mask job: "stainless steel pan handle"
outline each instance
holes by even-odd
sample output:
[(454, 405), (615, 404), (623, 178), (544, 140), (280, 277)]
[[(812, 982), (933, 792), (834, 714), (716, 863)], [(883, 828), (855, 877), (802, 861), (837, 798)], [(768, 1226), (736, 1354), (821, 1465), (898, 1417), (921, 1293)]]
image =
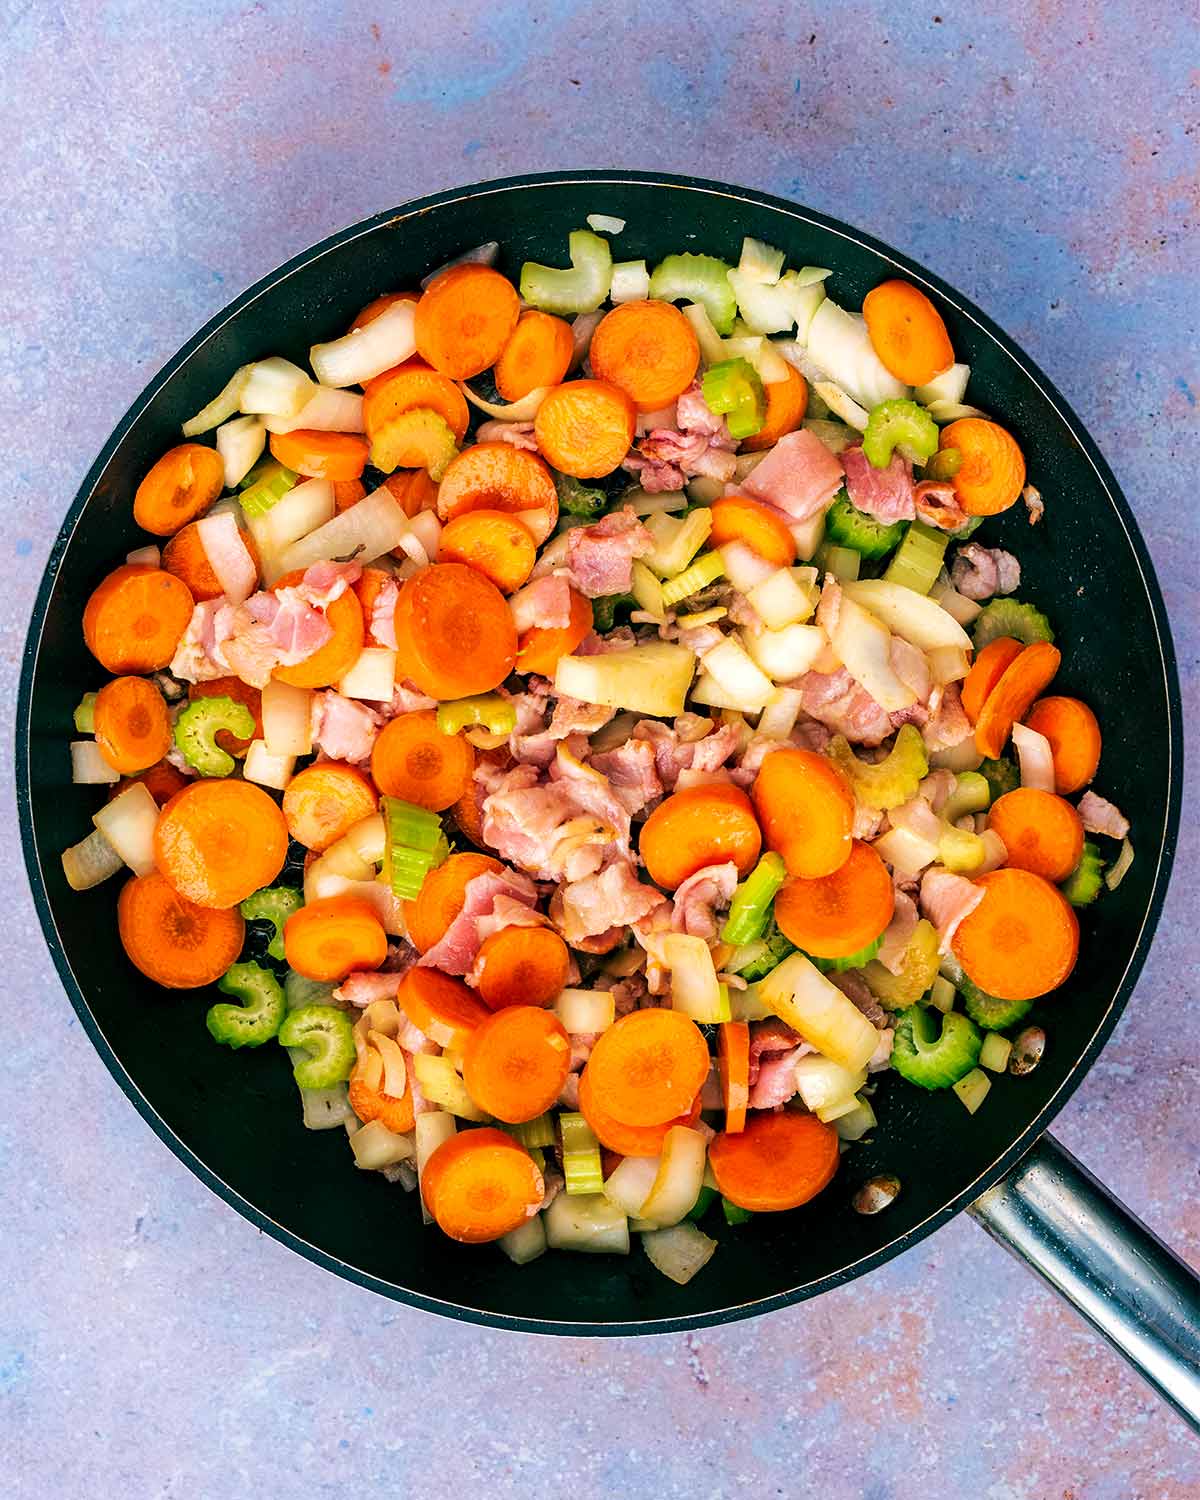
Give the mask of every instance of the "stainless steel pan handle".
[(1062, 1294), (1139, 1372), (1195, 1430), (1200, 1431), (1200, 1278), (1052, 1137), (1044, 1136), (1007, 1176), (981, 1196), (968, 1210), (991, 1236)]

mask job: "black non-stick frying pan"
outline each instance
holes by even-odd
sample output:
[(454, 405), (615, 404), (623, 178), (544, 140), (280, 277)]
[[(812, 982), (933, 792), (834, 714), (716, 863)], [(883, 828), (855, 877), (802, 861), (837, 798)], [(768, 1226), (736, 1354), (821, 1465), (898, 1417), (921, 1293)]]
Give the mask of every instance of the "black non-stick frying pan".
[[(1178, 683), (1163, 606), (1144, 543), (1107, 466), (1060, 395), (1033, 364), (972, 305), (925, 270), (845, 225), (760, 194), (700, 181), (621, 172), (515, 178), (437, 195), (360, 223), (302, 254), (243, 295), (190, 341), (136, 400), (91, 470), (63, 525), (38, 597), (24, 661), (18, 721), (18, 790), (27, 865), (43, 929), (73, 1006), (115, 1078), (166, 1144), (232, 1207), (301, 1254), (359, 1284), (431, 1311), (512, 1329), (571, 1334), (662, 1332), (733, 1320), (798, 1301), (872, 1270), (965, 1208), (1068, 1294), (1190, 1420), (1200, 1421), (1200, 1307), (1189, 1271), (1042, 1133), (1104, 1044), (1133, 988), (1164, 899), (1179, 813), (1181, 739)], [(992, 532), (1021, 557), (1025, 592), (1051, 613), (1064, 653), (1059, 689), (1088, 698), (1105, 728), (1099, 787), (1129, 814), (1138, 857), (1119, 889), (1083, 912), (1080, 963), (1070, 983), (1036, 1010), (1050, 1040), (1042, 1065), (1026, 1078), (999, 1077), (980, 1113), (969, 1119), (952, 1093), (928, 1096), (891, 1079), (879, 1091), (874, 1141), (850, 1152), (834, 1185), (806, 1208), (725, 1231), (710, 1265), (684, 1288), (664, 1280), (636, 1250), (628, 1259), (550, 1254), (531, 1268), (516, 1268), (496, 1251), (463, 1248), (422, 1227), (414, 1204), (376, 1175), (354, 1171), (342, 1132), (307, 1133), (301, 1126), (293, 1082), (276, 1049), (234, 1055), (209, 1043), (202, 1021), (210, 996), (165, 994), (130, 969), (117, 940), (112, 886), (74, 895), (65, 884), (58, 855), (89, 828), (95, 790), (71, 785), (67, 752), (73, 706), (98, 680), (79, 625), (88, 592), (139, 537), (130, 503), (137, 480), (238, 365), (276, 352), (303, 361), (311, 342), (336, 336), (362, 305), (488, 238), (501, 242), (501, 269), (514, 275), (525, 258), (563, 264), (568, 233), (595, 211), (625, 218), (620, 257), (654, 259), (689, 247), (736, 259), (745, 234), (785, 248), (790, 262), (832, 267), (831, 296), (854, 308), (876, 282), (899, 273), (923, 287), (943, 311), (958, 357), (972, 365), (971, 395), (1015, 430), (1046, 503), (1045, 523), (1032, 529), (1018, 506)], [(854, 1187), (881, 1170), (898, 1174), (904, 1190), (887, 1212), (865, 1218), (850, 1208)]]

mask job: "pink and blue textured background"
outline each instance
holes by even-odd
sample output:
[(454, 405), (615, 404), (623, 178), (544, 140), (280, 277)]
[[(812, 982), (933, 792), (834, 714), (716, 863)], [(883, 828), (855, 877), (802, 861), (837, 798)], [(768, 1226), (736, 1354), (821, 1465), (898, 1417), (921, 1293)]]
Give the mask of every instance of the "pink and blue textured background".
[[(701, 6), (555, 0), (409, 6), (124, 0), (2, 0), (0, 398), (5, 444), (0, 703), (11, 704), (27, 617), (52, 537), (81, 477), (128, 402), (182, 341), (234, 294), (294, 252), (350, 221), (424, 192), (506, 172), (617, 165), (695, 173), (771, 190), (849, 220), (929, 264), (988, 310), (1060, 384), (1108, 455), (1147, 535), (1171, 611), (1193, 735), (1197, 719), (1198, 248), (1200, 131), (1195, 15), (1164, 0), (810, 5), (714, 0)], [(3, 826), (14, 892), (4, 923), (6, 1106), (0, 1113), (0, 1448), (6, 1497), (160, 1497), (188, 1500), (364, 1495), (758, 1497), (818, 1494), (837, 1500), (977, 1495), (982, 1500), (1180, 1500), (1200, 1494), (1200, 1453), (1179, 1424), (1064, 1308), (964, 1220), (867, 1280), (759, 1322), (653, 1341), (542, 1341), (441, 1322), (339, 1282), (260, 1235), (199, 1185), (140, 1122), (82, 1036), (42, 946), (20, 874), (10, 805)], [(1061, 1138), (1194, 1263), (1200, 1259), (1195, 830), (1186, 819), (1177, 872), (1155, 948), (1124, 1023), (1056, 1126)], [(11, 713), (0, 717), (11, 764)]]

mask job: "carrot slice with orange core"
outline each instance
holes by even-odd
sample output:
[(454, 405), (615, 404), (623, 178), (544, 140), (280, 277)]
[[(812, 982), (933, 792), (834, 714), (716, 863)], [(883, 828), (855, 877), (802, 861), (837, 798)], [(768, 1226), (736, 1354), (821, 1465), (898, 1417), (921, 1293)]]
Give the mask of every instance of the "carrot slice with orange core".
[(556, 666), (561, 657), (571, 654), (593, 629), (594, 615), (592, 601), (573, 588), (570, 591), (569, 622), (565, 627), (532, 627), (520, 636), (516, 670), (524, 674), (535, 673), (553, 678)]
[(978, 653), (962, 685), (961, 699), (964, 710), (973, 725), (977, 721), (987, 698), (1007, 669), (1022, 651), (1024, 645), (1015, 638), (1000, 636), (987, 643)]
[(894, 888), (889, 871), (871, 845), (854, 840), (848, 859), (832, 874), (814, 878), (792, 877), (781, 887), (775, 898), (775, 918), (786, 938), (809, 954), (828, 959), (848, 958), (874, 942), (888, 926), (894, 909)]
[(398, 676), (407, 677), (420, 691), (440, 701), (492, 691), (505, 680), (515, 665), (517, 653), (516, 629), (508, 604), (495, 585), (472, 568), (458, 563), (428, 565), (403, 583), (395, 611), (395, 627), (398, 649)]
[(472, 780), (475, 762), (474, 749), (462, 735), (447, 735), (438, 730), (436, 712), (424, 710), (401, 715), (387, 723), (376, 739), (371, 758), (372, 775), (380, 792), (439, 813), (449, 807), (463, 795)]
[(169, 536), (206, 511), (220, 495), (224, 482), (223, 460), (214, 448), (195, 443), (183, 443), (168, 451), (151, 468), (138, 486), (134, 500), (134, 519), (141, 528), (157, 536)]
[(369, 777), (357, 767), (339, 761), (322, 761), (300, 771), (292, 778), (283, 794), (282, 809), (290, 836), (305, 847), (319, 853), (330, 847), (356, 824), (375, 813), (378, 806), (378, 795)]
[(1067, 801), (1055, 794), (1032, 788), (1019, 788), (998, 798), (988, 812), (988, 826), (999, 835), (1007, 851), (1008, 866), (1029, 871), (1057, 884), (1067, 879), (1078, 864), (1083, 852), (1084, 830), (1079, 814)]
[(753, 800), (767, 847), (781, 854), (791, 875), (810, 878), (831, 875), (850, 857), (855, 806), (853, 794), (843, 777), (825, 757), (799, 747), (774, 750), (764, 758), (753, 788)]
[(666, 1123), (690, 1107), (708, 1076), (710, 1061), (707, 1046), (696, 1024), (682, 1013), (657, 1008), (637, 1011), (622, 1018), (599, 1037), (585, 1069), (596, 1104), (620, 1122), (629, 1125), (652, 1126)]
[(528, 580), (536, 559), (536, 548), (532, 534), (524, 524), (513, 515), (493, 510), (475, 510), (458, 516), (446, 525), (439, 538), (438, 557), (441, 562), (461, 562), (476, 569), (506, 594), (512, 593)]
[(179, 893), (199, 905), (216, 908), (231, 908), (259, 889), (272, 884), (286, 861), (288, 834), (282, 811), (269, 795), (254, 783), (236, 780), (207, 780), (191, 783), (168, 802), (160, 816), (154, 833), (155, 863)]
[[(210, 562), (197, 522), (186, 525), (167, 541), (162, 552), (162, 567), (183, 582), (196, 603), (220, 597), (225, 592)], [(259, 554), (251, 536), (241, 531), (241, 539), (252, 559), (257, 573), (259, 566)]]
[(365, 486), (359, 478), (350, 480), (333, 482), (333, 490), (335, 509), (339, 514), (356, 504), (366, 496)]
[(393, 574), (380, 568), (366, 567), (352, 587), (361, 607), (365, 626), (369, 629), (374, 607), (382, 591), (394, 578)]
[(444, 1142), (430, 1157), (422, 1174), (421, 1189), (427, 1207), (446, 1236), (462, 1243), (474, 1244), (490, 1242), (519, 1227), (536, 1213), (545, 1195), (544, 1177), (531, 1156), (508, 1135), (496, 1129), (487, 1127), (461, 1133)]
[(765, 384), (766, 410), (764, 423), (757, 433), (741, 442), (741, 450), (745, 452), (761, 451), (774, 446), (782, 436), (799, 428), (807, 411), (808, 401), (808, 386), (803, 376), (789, 364), (787, 376), (784, 380)]
[(444, 419), (458, 443), (462, 443), (469, 421), (469, 409), (465, 398), (453, 380), (419, 360), (411, 360), (373, 378), (364, 385), (363, 420), (367, 437), (373, 440), (387, 424), (406, 411), (421, 408), (433, 410)]
[(1026, 468), (1023, 454), (1015, 439), (998, 424), (982, 418), (963, 418), (941, 429), (939, 449), (957, 449), (961, 455), (960, 466), (951, 481), (960, 504), (967, 515), (986, 516), (1004, 512), (1016, 502), (1025, 484)]
[(416, 899), (405, 904), (405, 916), (411, 942), (423, 954), (436, 945), (462, 910), (465, 903), (467, 885), (477, 876), (488, 873), (501, 873), (503, 867), (499, 860), (487, 855), (471, 852), (454, 853), (427, 875)]
[(1075, 912), (1058, 888), (1033, 872), (1009, 867), (987, 873), (974, 882), (985, 890), (984, 900), (959, 924), (951, 944), (969, 978), (983, 991), (1006, 1000), (1034, 999), (1062, 985), (1072, 972), (1078, 954), (1079, 930)]
[(629, 1125), (617, 1120), (597, 1103), (593, 1086), (586, 1067), (580, 1078), (579, 1092), (580, 1110), (597, 1137), (606, 1148), (622, 1156), (653, 1157), (661, 1154), (667, 1132), (675, 1125), (694, 1126), (701, 1116), (701, 1103), (699, 1094), (682, 1114), (661, 1124), (652, 1126)]
[(763, 504), (743, 495), (729, 495), (714, 501), (711, 507), (712, 525), (709, 540), (711, 545), (720, 546), (730, 542), (741, 542), (765, 560), (779, 567), (789, 567), (796, 559), (795, 541), (782, 516)]
[(369, 453), (368, 441), (357, 434), (296, 429), (286, 433), (272, 433), (269, 440), (270, 453), (284, 466), (302, 475), (334, 482), (347, 482), (357, 480), (365, 467)]
[(718, 1067), (725, 1113), (725, 1130), (729, 1133), (739, 1133), (745, 1129), (749, 1096), (749, 1029), (747, 1023), (740, 1021), (732, 1021), (721, 1024), (718, 1045)]
[(719, 1133), (709, 1146), (709, 1161), (720, 1192), (734, 1204), (752, 1212), (782, 1211), (798, 1207), (815, 1197), (835, 1176), (839, 1160), (839, 1139), (833, 1126), (821, 1122), (816, 1116), (783, 1110), (779, 1113), (751, 1113), (743, 1131)]
[[(330, 687), (344, 676), (360, 655), (365, 641), (365, 629), (362, 609), (352, 588), (348, 588), (326, 607), (325, 617), (333, 633), (330, 639), (314, 653), (296, 665), (275, 667), (272, 676), (295, 687), (312, 689)], [(272, 586), (276, 591), (301, 584), (305, 570), (299, 569), (285, 574)]]
[(430, 366), (455, 380), (468, 379), (495, 365), (515, 328), (520, 314), (520, 300), (516, 290), (505, 277), (493, 269), (475, 264), (464, 264), (446, 269), (429, 284), (417, 305), (415, 327), (418, 353)]
[(421, 292), (411, 290), (403, 290), (382, 295), (366, 305), (357, 315), (350, 326), (350, 331), (354, 331), (366, 326), (398, 303), (420, 301)]
[(494, 375), (499, 394), (506, 402), (517, 402), (537, 388), (560, 384), (568, 372), (574, 355), (574, 341), (571, 326), (562, 319), (538, 310), (527, 310), (521, 314), (511, 336), (495, 366)]
[(462, 1076), (473, 1101), (485, 1112), (507, 1123), (520, 1123), (537, 1118), (555, 1103), (570, 1070), (571, 1043), (560, 1021), (552, 1012), (530, 1005), (511, 1005), (496, 1012), (474, 1030), (466, 1044)]
[(677, 399), (693, 383), (699, 363), (699, 346), (693, 327), (679, 309), (667, 302), (649, 300), (624, 303), (607, 313), (596, 328), (589, 349), (590, 362), (597, 378), (623, 390), (641, 412), (656, 412)]
[(348, 1091), (350, 1105), (358, 1119), (364, 1123), (377, 1119), (389, 1130), (397, 1134), (404, 1134), (413, 1129), (415, 1122), (415, 1113), (411, 1079), (407, 1071), (403, 1095), (398, 1098), (370, 1086), (357, 1063), (349, 1078)]
[(751, 871), (761, 850), (762, 835), (749, 796), (739, 788), (725, 783), (692, 787), (675, 793), (660, 803), (642, 827), (639, 849), (652, 881), (672, 891), (700, 868), (732, 860), (741, 876)]
[(190, 784), (189, 779), (168, 761), (164, 760), (133, 776), (126, 777), (108, 789), (108, 800), (112, 800), (138, 782), (145, 786), (160, 809), (178, 792)]
[(889, 280), (874, 288), (864, 299), (862, 311), (872, 347), (889, 373), (907, 385), (922, 386), (947, 370), (954, 362), (954, 351), (943, 319), (931, 300), (915, 286), (901, 280)]
[(628, 452), (636, 430), (636, 409), (630, 397), (616, 386), (603, 381), (582, 379), (567, 382), (550, 390), (535, 416), (535, 434), (539, 449), (556, 469), (575, 478), (598, 478), (614, 472)]
[(1061, 661), (1060, 650), (1047, 642), (1036, 642), (1027, 646), (1012, 660), (986, 698), (975, 725), (976, 748), (986, 757), (995, 758), (1001, 755), (1015, 723), (1022, 722), (1035, 701), (1054, 677)]
[(184, 583), (165, 570), (141, 564), (125, 564), (104, 578), (89, 598), (83, 613), (83, 633), (89, 651), (112, 674), (145, 674), (168, 666), (190, 621), (194, 600)]
[(397, 998), (400, 1006), (414, 1026), (440, 1046), (463, 1050), (474, 1030), (492, 1014), (464, 983), (433, 968), (419, 966), (410, 969), (401, 982)]
[(1101, 732), (1096, 716), (1086, 704), (1072, 697), (1053, 696), (1039, 699), (1024, 719), (1025, 724), (1048, 740), (1053, 758), (1056, 790), (1063, 796), (1082, 790), (1094, 778), (1099, 764), (1101, 749)]
[(94, 707), (94, 730), (96, 740), (106, 761), (116, 770), (124, 774), (146, 770), (164, 758), (172, 746), (173, 738), (170, 716), (161, 693), (143, 677), (125, 676), (114, 679), (99, 690)]
[(556, 932), (544, 926), (512, 926), (493, 933), (481, 944), (475, 965), (475, 985), (481, 997), (493, 1011), (515, 1006), (549, 1006), (566, 985), (570, 959), (566, 944)]
[(244, 921), (236, 909), (216, 910), (195, 904), (179, 894), (159, 872), (129, 879), (120, 892), (117, 908), (119, 938), (131, 963), (152, 981), (167, 988), (184, 989), (197, 988), (215, 982), (236, 960), (244, 942)]
[(439, 486), (437, 482), (431, 479), (426, 469), (425, 468), (399, 469), (385, 478), (384, 485), (398, 502), (405, 513), (410, 518), (426, 510), (434, 510), (437, 505)]
[[(187, 687), (189, 701), (207, 697), (228, 697), (248, 708), (254, 717), (255, 723), (253, 738), (261, 739), (263, 735), (261, 700), (261, 692), (234, 675), (191, 684)], [(214, 737), (217, 745), (239, 758), (245, 755), (253, 740), (236, 736), (227, 730), (219, 730)]]
[(469, 447), (449, 464), (438, 488), (437, 506), (439, 517), (448, 522), (465, 513), (481, 509), (520, 514), (539, 545), (546, 540), (558, 519), (558, 501), (554, 481), (544, 461), (535, 454), (502, 442), (484, 442)]
[(387, 935), (373, 907), (359, 896), (338, 895), (309, 902), (289, 916), (284, 925), (284, 950), (288, 965), (298, 973), (310, 979), (323, 982), (342, 981), (354, 970), (376, 970), (387, 956)]

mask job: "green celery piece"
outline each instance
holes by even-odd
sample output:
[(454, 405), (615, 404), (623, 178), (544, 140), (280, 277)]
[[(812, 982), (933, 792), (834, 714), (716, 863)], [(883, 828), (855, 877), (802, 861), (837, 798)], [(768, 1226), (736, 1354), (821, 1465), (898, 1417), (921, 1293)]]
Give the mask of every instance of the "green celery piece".
[(381, 807), (388, 836), (394, 844), (416, 850), (430, 852), (435, 849), (442, 832), (440, 817), (433, 812), (395, 797), (385, 796), (381, 798)]
[(529, 1121), (507, 1125), (503, 1127), (516, 1141), (530, 1151), (551, 1147), (557, 1143), (553, 1115), (544, 1113)]
[(753, 871), (736, 889), (730, 904), (727, 920), (721, 933), (722, 941), (739, 948), (763, 936), (770, 919), (774, 898), (787, 876), (786, 866), (780, 854), (772, 852), (761, 857)]
[(958, 473), (962, 463), (962, 453), (958, 448), (949, 447), (933, 453), (924, 465), (923, 478), (929, 481), (949, 481)]
[(528, 303), (545, 311), (560, 315), (579, 314), (596, 310), (608, 295), (612, 274), (612, 257), (608, 241), (589, 230), (576, 230), (570, 234), (568, 243), (571, 270), (553, 268), (530, 262), (523, 264), (520, 275), (520, 295)]
[(555, 483), (560, 511), (566, 514), (592, 519), (599, 516), (606, 508), (609, 498), (606, 490), (600, 487), (587, 485), (577, 478), (555, 472)]
[(235, 759), (215, 743), (215, 735), (224, 730), (238, 738), (248, 740), (253, 737), (255, 726), (254, 716), (246, 705), (224, 696), (197, 698), (183, 709), (174, 726), (174, 742), (188, 763), (203, 777), (226, 777), (234, 770)]
[(980, 1027), (989, 1031), (999, 1031), (1011, 1027), (1024, 1018), (1032, 1007), (1032, 1000), (1006, 1000), (995, 997), (983, 991), (964, 975), (957, 989), (962, 994), (965, 1013)]
[(236, 1049), (246, 1046), (257, 1047), (277, 1035), (287, 1012), (283, 988), (271, 972), (256, 963), (248, 961), (234, 964), (218, 982), (218, 989), (236, 998), (240, 1004), (219, 1003), (210, 1008), (206, 1017), (207, 1028), (216, 1041)]
[(841, 973), (861, 968), (876, 957), (882, 945), (882, 934), (877, 938), (853, 954), (842, 958), (827, 958), (810, 953), (808, 955), (812, 963), (823, 973)]
[(1105, 866), (1098, 847), (1090, 841), (1085, 841), (1079, 864), (1061, 887), (1064, 895), (1072, 906), (1086, 906), (1095, 901), (1102, 887)]
[(866, 560), (880, 560), (896, 548), (905, 534), (904, 522), (885, 524), (855, 507), (844, 489), (838, 493), (826, 515), (826, 539), (836, 545), (856, 551)]
[(857, 757), (844, 737), (836, 734), (831, 741), (826, 754), (848, 779), (857, 798), (867, 806), (878, 811), (887, 811), (908, 801), (916, 795), (920, 782), (928, 773), (928, 756), (920, 731), (914, 725), (906, 724), (899, 729), (891, 750), (884, 761), (869, 765)]
[(1054, 633), (1046, 616), (1032, 605), (1010, 597), (994, 599), (986, 605), (976, 619), (972, 634), (975, 650), (979, 651), (997, 637), (1009, 636), (1027, 645), (1037, 642), (1053, 642)]
[(73, 718), (74, 727), (77, 732), (83, 734), (94, 734), (95, 730), (94, 719), (95, 705), (98, 696), (98, 692), (89, 692), (84, 694), (82, 699), (74, 711)]
[(440, 732), (447, 735), (455, 735), (465, 728), (480, 726), (495, 734), (510, 734), (516, 726), (516, 713), (512, 702), (493, 692), (441, 703), (437, 710), (437, 726)]
[(320, 1004), (328, 1005), (333, 1004), (332, 995), (337, 987), (336, 983), (312, 980), (289, 968), (284, 975), (284, 982), (285, 997), (289, 1011)]
[(947, 823), (952, 824), (965, 815), (985, 811), (991, 803), (991, 789), (986, 777), (976, 771), (958, 773), (956, 777), (956, 789), (948, 798), (941, 811), (941, 816)]
[(938, 449), (939, 433), (938, 425), (923, 407), (905, 398), (892, 398), (882, 402), (871, 409), (862, 442), (863, 452), (872, 466), (881, 469), (888, 467), (896, 445), (902, 445), (918, 463), (924, 464)]
[(601, 1192), (603, 1187), (602, 1164), (599, 1143), (590, 1126), (582, 1114), (577, 1112), (563, 1112), (559, 1117), (562, 1145), (561, 1154), (566, 1193), (570, 1195), (580, 1195)]
[(702, 377), (702, 391), (705, 402), (713, 413), (725, 416), (730, 436), (739, 441), (752, 436), (760, 431), (766, 419), (766, 398), (762, 382), (756, 370), (746, 359), (739, 357), (711, 365)]
[(760, 980), (773, 970), (797, 949), (778, 928), (772, 916), (763, 938), (765, 945), (765, 952), (741, 969), (740, 976), (749, 983)]
[(674, 301), (684, 300), (702, 305), (718, 334), (725, 336), (731, 334), (737, 311), (736, 296), (728, 278), (731, 266), (714, 256), (685, 252), (668, 256), (655, 267), (650, 280), (650, 298), (657, 300)]
[(262, 920), (269, 921), (273, 926), (274, 932), (267, 949), (268, 955), (282, 962), (285, 957), (283, 935), (283, 928), (287, 918), (303, 904), (301, 891), (290, 887), (278, 886), (260, 889), (241, 903), (239, 909), (241, 915), (246, 921)]
[(739, 1226), (747, 1222), (754, 1216), (752, 1211), (743, 1208), (722, 1196), (722, 1208), (725, 1221), (729, 1226)]
[(997, 759), (986, 759), (981, 762), (977, 774), (981, 775), (987, 783), (990, 793), (990, 801), (994, 802), (1007, 793), (1019, 788), (1021, 784), (1019, 770), (1015, 762), (1005, 756)]
[(948, 535), (917, 520), (910, 523), (897, 551), (891, 559), (883, 575), (887, 581), (905, 586), (922, 595), (927, 595), (941, 570), (949, 539)]
[[(424, 467), (432, 480), (440, 481), (450, 463), (457, 455), (459, 450), (453, 431), (440, 413), (426, 407), (413, 407), (398, 414), (382, 425), (373, 436), (370, 449), (370, 461), (373, 466), (390, 475), (398, 467)], [(418, 462), (414, 464), (414, 454), (418, 456)]]
[(950, 1087), (968, 1074), (977, 1064), (982, 1041), (979, 1030), (968, 1017), (957, 1012), (943, 1013), (929, 1007), (914, 1005), (897, 1015), (891, 1067), (910, 1082), (929, 1090)]
[(703, 1218), (718, 1196), (716, 1190), (706, 1185), (702, 1185), (700, 1189), (695, 1204), (684, 1218), (696, 1224)]
[(243, 513), (247, 518), (258, 518), (264, 515), (297, 484), (299, 476), (275, 460), (269, 459), (262, 461), (252, 469), (241, 483), (240, 505)]
[(719, 552), (711, 551), (695, 558), (688, 567), (674, 577), (664, 582), (662, 586), (662, 599), (665, 607), (673, 607), (709, 586), (724, 575), (724, 565)]
[(295, 1064), (293, 1071), (298, 1086), (304, 1089), (328, 1088), (349, 1078), (356, 1058), (352, 1023), (345, 1013), (331, 1005), (313, 1004), (289, 1012), (278, 1030), (278, 1041), (285, 1047), (303, 1048), (310, 1055)]

